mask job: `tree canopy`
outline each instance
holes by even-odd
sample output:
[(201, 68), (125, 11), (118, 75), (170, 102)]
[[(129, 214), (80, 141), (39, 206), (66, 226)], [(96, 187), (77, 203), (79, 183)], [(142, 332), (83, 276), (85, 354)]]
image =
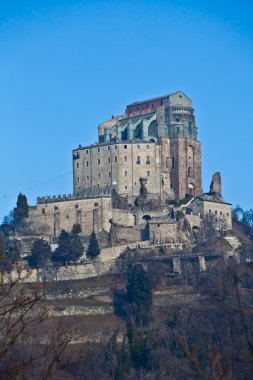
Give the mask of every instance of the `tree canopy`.
[(44, 267), (48, 262), (51, 258), (51, 248), (48, 242), (43, 239), (38, 239), (34, 241), (31, 252), (31, 255), (27, 257), (27, 260), (29, 264), (29, 266), (33, 268)]
[(128, 267), (127, 278), (127, 291), (126, 300), (128, 304), (128, 311), (133, 317), (137, 326), (142, 325), (146, 325), (149, 321), (151, 316), (152, 304), (152, 293), (151, 286), (148, 274), (144, 270), (141, 264), (135, 264)]
[(62, 230), (58, 241), (59, 245), (57, 249), (53, 252), (52, 257), (53, 262), (57, 264), (62, 265), (66, 264), (66, 262), (71, 261), (75, 262), (80, 258), (83, 253), (83, 246), (80, 238), (78, 234), (76, 233), (69, 233), (64, 230)]
[(95, 231), (93, 231), (90, 238), (87, 254), (89, 257), (93, 259), (100, 255), (100, 250), (101, 252), (98, 242), (97, 237)]

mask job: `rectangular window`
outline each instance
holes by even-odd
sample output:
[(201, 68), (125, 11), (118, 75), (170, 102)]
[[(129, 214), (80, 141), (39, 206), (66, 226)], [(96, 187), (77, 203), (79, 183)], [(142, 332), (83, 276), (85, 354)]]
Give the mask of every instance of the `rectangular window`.
[(98, 165), (100, 165), (100, 161), (101, 162), (99, 158), (98, 160)]
[(110, 179), (111, 175), (111, 172), (108, 172), (108, 176)]
[(148, 150), (149, 149), (149, 145), (146, 145), (146, 149)]
[(150, 177), (150, 171), (147, 171), (147, 176)]
[(110, 158), (108, 158), (108, 163), (110, 163)]
[(86, 165), (88, 168), (89, 164), (89, 161), (86, 161)]
[(114, 160), (116, 163), (117, 161), (117, 157), (115, 155)]
[(79, 168), (79, 163), (76, 163), (76, 168)]
[(150, 164), (150, 156), (147, 156), (146, 159), (146, 164)]
[(115, 150), (117, 150), (117, 145), (115, 145)]
[(137, 149), (140, 149), (140, 145), (137, 145)]
[(127, 156), (124, 156), (124, 161), (127, 162), (128, 158)]
[(45, 208), (42, 208), (42, 214), (45, 214)]
[(136, 159), (136, 163), (139, 164), (141, 163), (140, 158), (140, 156), (137, 156)]
[(125, 171), (125, 177), (127, 177), (128, 173), (129, 172)]
[(211, 209), (209, 209), (209, 214), (211, 214)]
[(220, 211), (220, 215), (222, 215), (222, 211)]
[(217, 211), (216, 209), (215, 212), (216, 216), (218, 212)]
[(89, 152), (89, 150), (86, 150), (86, 154), (90, 153)]
[(125, 187), (126, 190), (128, 188), (126, 184)]
[(58, 209), (57, 205), (56, 207), (55, 205), (54, 210), (57, 211)]
[(79, 183), (80, 182), (80, 178), (78, 176), (77, 178), (77, 182)]
[(229, 217), (229, 215), (231, 214), (227, 213), (227, 217)]
[(97, 201), (94, 205), (94, 207), (98, 207), (98, 204)]
[(124, 149), (127, 149), (127, 145), (124, 145)]
[(107, 148), (108, 152), (110, 150), (110, 146), (108, 146)]
[(100, 152), (100, 148), (97, 148), (97, 151)]
[(101, 176), (100, 177), (100, 172), (98, 175), (99, 180)]
[(86, 180), (89, 181), (89, 176), (86, 176)]

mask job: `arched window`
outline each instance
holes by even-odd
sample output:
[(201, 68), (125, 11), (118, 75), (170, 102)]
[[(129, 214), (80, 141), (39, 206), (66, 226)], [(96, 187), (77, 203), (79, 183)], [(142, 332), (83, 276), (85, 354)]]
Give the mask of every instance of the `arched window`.
[(188, 177), (192, 177), (192, 168), (190, 167), (188, 167)]

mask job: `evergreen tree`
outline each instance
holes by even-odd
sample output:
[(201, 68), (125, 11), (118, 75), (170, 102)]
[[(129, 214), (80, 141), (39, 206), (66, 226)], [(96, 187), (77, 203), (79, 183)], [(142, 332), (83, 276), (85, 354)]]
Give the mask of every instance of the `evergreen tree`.
[(128, 311), (129, 315), (133, 317), (136, 324), (136, 326), (147, 325), (149, 322), (151, 317), (152, 303), (152, 293), (150, 281), (148, 276), (141, 264), (135, 264), (128, 267), (127, 278), (127, 293), (126, 298), (128, 305)]
[(52, 260), (57, 264), (61, 265), (65, 265), (68, 261), (72, 261), (74, 262), (78, 260), (83, 253), (83, 246), (80, 237), (75, 233), (76, 234), (71, 234), (67, 232), (64, 230), (62, 230), (58, 240), (59, 245), (57, 249), (53, 252), (52, 256)]
[(82, 256), (84, 248), (83, 249), (83, 245), (81, 239), (78, 234), (74, 233), (76, 234), (72, 234), (71, 241), (70, 259), (71, 261), (75, 262)]
[(79, 224), (74, 224), (72, 228), (72, 232), (73, 234), (77, 234), (82, 232), (81, 225)]
[(2, 233), (0, 231), (0, 261), (2, 262), (5, 258), (5, 250), (4, 241), (4, 237)]
[(69, 233), (64, 230), (62, 230), (58, 240), (58, 244), (59, 244), (55, 251), (53, 252), (52, 256), (52, 260), (57, 264), (61, 265), (65, 265), (66, 263), (69, 259), (69, 257), (71, 249), (71, 238)]
[(100, 255), (100, 249), (97, 238), (95, 231), (93, 229), (93, 231), (90, 238), (89, 245), (87, 253), (88, 256), (93, 259)]
[(27, 198), (24, 194), (20, 193), (19, 194), (17, 200), (17, 206), (14, 210), (14, 222), (17, 224), (19, 224), (23, 219), (28, 217), (29, 209)]
[(31, 252), (31, 255), (27, 257), (27, 260), (29, 264), (29, 266), (33, 268), (44, 267), (48, 262), (51, 258), (51, 248), (48, 242), (42, 239), (38, 239), (34, 241)]

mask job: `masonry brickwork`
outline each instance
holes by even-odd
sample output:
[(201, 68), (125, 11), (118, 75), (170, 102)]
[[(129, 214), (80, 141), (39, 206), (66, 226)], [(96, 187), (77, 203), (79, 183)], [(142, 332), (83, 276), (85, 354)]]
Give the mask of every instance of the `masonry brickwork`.
[(73, 182), (74, 194), (79, 194), (89, 188), (114, 187), (120, 195), (139, 196), (141, 176), (147, 178), (147, 192), (172, 199), (179, 199), (184, 198), (185, 194), (197, 195), (202, 192), (201, 157), (201, 148), (200, 143), (197, 139), (197, 129), (195, 123), (195, 118), (191, 100), (183, 92), (179, 91), (173, 94), (149, 100), (134, 103), (127, 106), (125, 114), (111, 119), (99, 126), (99, 143), (91, 146), (79, 147), (73, 151)]

